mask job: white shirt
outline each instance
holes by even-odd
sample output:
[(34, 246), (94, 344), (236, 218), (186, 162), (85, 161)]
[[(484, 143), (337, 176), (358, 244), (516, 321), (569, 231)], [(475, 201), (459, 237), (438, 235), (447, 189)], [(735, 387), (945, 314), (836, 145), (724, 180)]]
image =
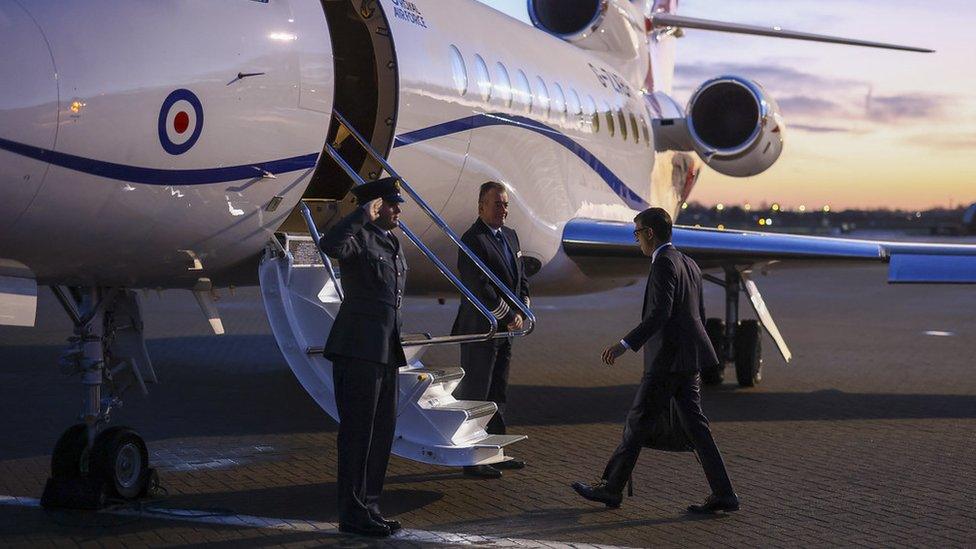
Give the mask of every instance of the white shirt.
[[(666, 247), (673, 244), (670, 242), (666, 242), (655, 249), (652, 253), (652, 265), (661, 250)], [(627, 349), (631, 350), (630, 346), (621, 338), (620, 344)]]

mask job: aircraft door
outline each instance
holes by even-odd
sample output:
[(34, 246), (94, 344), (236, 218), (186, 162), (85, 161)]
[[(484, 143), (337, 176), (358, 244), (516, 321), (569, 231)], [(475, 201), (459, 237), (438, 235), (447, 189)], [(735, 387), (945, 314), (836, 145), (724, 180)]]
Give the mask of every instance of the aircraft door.
[[(32, 17), (16, 1), (0, 0), (0, 51), (4, 52), (0, 57), (0, 235), (4, 234), (28, 207), (42, 185), (49, 165), (42, 158), (54, 149), (59, 121), (57, 76), (51, 53), (44, 36)], [(83, 107), (69, 102), (69, 110)]]

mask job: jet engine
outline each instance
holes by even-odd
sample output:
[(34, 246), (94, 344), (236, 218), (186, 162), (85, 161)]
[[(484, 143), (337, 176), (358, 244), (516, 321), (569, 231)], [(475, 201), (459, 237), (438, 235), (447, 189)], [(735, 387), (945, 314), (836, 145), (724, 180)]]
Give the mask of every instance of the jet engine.
[[(626, 0), (528, 0), (528, 12), (534, 26), (557, 37), (584, 49), (627, 59), (640, 55), (645, 38), (644, 19), (639, 9)], [(642, 67), (646, 72), (646, 64)]]
[(776, 101), (756, 82), (736, 76), (722, 76), (710, 80), (701, 85), (691, 98), (686, 111), (686, 124), (691, 146), (710, 167), (723, 174), (738, 177), (746, 177), (758, 174), (766, 170), (778, 159), (783, 147), (783, 120)]

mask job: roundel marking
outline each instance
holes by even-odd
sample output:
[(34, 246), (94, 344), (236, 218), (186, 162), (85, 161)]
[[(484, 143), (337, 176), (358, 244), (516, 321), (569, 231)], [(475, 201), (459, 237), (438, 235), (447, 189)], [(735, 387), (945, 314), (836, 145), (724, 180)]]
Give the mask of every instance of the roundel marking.
[(164, 101), (161, 107), (158, 120), (158, 131), (160, 143), (166, 152), (173, 155), (182, 154), (191, 149), (201, 135), (204, 119), (202, 105), (197, 96), (187, 89), (178, 89), (169, 94)]

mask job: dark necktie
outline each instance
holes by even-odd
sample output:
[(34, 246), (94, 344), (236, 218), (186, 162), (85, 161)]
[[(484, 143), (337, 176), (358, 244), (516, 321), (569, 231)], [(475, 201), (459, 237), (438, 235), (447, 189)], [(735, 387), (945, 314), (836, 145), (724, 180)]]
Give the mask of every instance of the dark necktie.
[(516, 266), (513, 259), (513, 255), (510, 250), (505, 239), (502, 235), (501, 230), (499, 230), (493, 233), (494, 237), (498, 243), (514, 275), (517, 271)]

